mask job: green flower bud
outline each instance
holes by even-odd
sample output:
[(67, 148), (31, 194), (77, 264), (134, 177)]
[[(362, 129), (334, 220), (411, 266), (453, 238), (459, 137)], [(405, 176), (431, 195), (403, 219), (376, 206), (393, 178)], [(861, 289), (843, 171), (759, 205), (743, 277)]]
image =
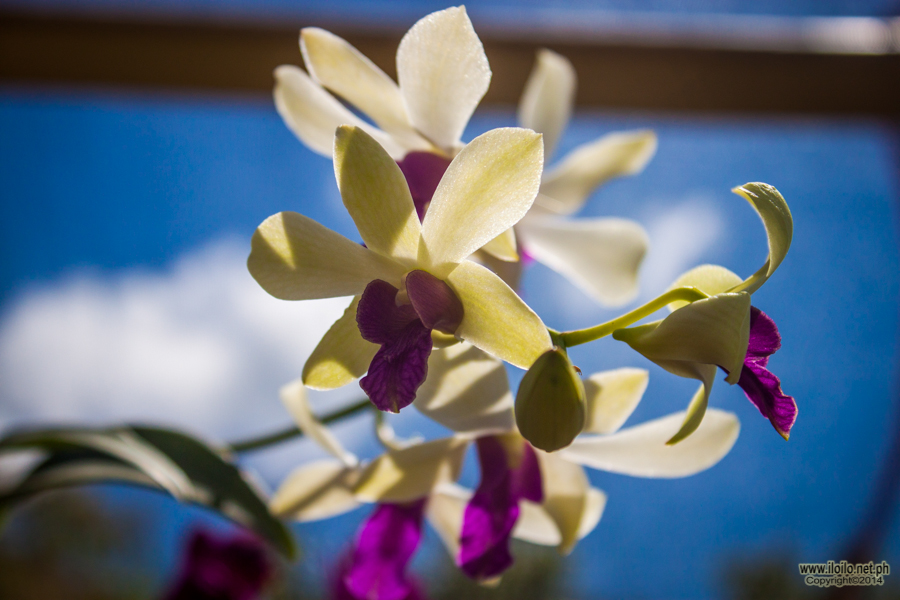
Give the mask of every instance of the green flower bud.
[(548, 452), (552, 452), (568, 446), (584, 428), (586, 408), (584, 385), (564, 350), (555, 348), (542, 354), (526, 373), (518, 389), (515, 407), (516, 419), (520, 433), (535, 447)]

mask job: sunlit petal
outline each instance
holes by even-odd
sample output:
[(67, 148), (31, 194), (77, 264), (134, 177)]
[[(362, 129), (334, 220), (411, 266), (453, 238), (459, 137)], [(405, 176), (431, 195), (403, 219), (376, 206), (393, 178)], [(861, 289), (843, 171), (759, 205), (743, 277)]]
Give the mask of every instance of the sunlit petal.
[(403, 261), (414, 261), (417, 256), (421, 227), (406, 180), (399, 166), (375, 140), (358, 127), (342, 126), (336, 130), (334, 161), (335, 174), (344, 204), (353, 219), (362, 238), (368, 248), (384, 256)]
[(463, 7), (452, 7), (429, 15), (419, 21), (404, 35), (397, 52), (397, 67), (399, 86), (405, 100), (408, 113), (413, 125), (432, 142), (446, 150), (456, 146), (471, 115), (488, 88), (492, 74), (482, 46)]
[(298, 468), (286, 477), (270, 502), (270, 509), (276, 516), (303, 521), (311, 521), (335, 516), (356, 508), (360, 503), (351, 492), (359, 472), (338, 461), (328, 459), (307, 464)]
[(584, 381), (587, 413), (584, 432), (607, 434), (616, 432), (628, 418), (641, 400), (649, 380), (649, 374), (647, 370), (632, 368), (622, 368), (593, 374)]
[(509, 228), (483, 246), (481, 250), (490, 254), (494, 257), (504, 261), (510, 262), (519, 260), (519, 255), (517, 251), (517, 245), (514, 228)]
[(566, 220), (536, 217), (528, 217), (516, 226), (520, 232), (522, 245), (530, 255), (566, 277), (586, 293), (603, 304), (614, 306), (623, 304), (633, 299), (638, 293), (638, 270), (648, 249), (648, 238), (643, 228), (633, 221), (613, 218), (570, 221)]
[(282, 300), (299, 300), (336, 297), (360, 294), (371, 280), (380, 279), (398, 284), (405, 269), (399, 263), (381, 256), (302, 215), (291, 212), (282, 212), (270, 217), (259, 226), (252, 238), (248, 267), (252, 276), (270, 294)]
[(561, 452), (563, 457), (588, 467), (632, 476), (658, 478), (673, 478), (689, 476), (709, 468), (723, 458), (733, 446), (738, 436), (740, 423), (734, 414), (710, 408), (705, 418), (693, 435), (676, 445), (666, 445), (666, 441), (677, 431), (684, 418), (684, 413), (677, 413), (630, 428), (608, 436), (582, 436)]
[(276, 84), (274, 90), (274, 97), (276, 108), (286, 124), (303, 143), (312, 150), (326, 157), (332, 157), (335, 129), (342, 124), (356, 125), (365, 129), (394, 157), (401, 158), (407, 150), (400, 146), (387, 134), (363, 122), (299, 68), (285, 64), (275, 70)]
[(444, 276), (458, 263), (518, 222), (529, 210), (537, 193), (542, 165), (542, 146), (540, 136), (528, 130), (517, 128), (502, 128), (490, 131), (480, 136), (467, 145), (451, 163), (437, 188), (423, 223), (423, 246), (420, 250), (420, 261), (433, 266), (435, 276)]
[(465, 310), (464, 318), (456, 334), (486, 352), (521, 368), (528, 368), (539, 356), (552, 347), (548, 331), (540, 319), (501, 279), (484, 267), (470, 261), (465, 261), (451, 273), (448, 282), (462, 302)]
[(455, 481), (459, 476), (462, 462), (468, 442), (457, 438), (447, 438), (389, 452), (377, 458), (364, 469), (355, 490), (357, 498), (370, 502), (407, 502), (427, 496), (438, 484)]
[(378, 126), (388, 131), (412, 128), (406, 112), (403, 97), (396, 83), (358, 50), (341, 38), (323, 29), (309, 27), (301, 30), (300, 46), (309, 74), (323, 86), (345, 99), (368, 115)]
[(279, 392), (280, 398), (300, 430), (306, 436), (314, 441), (321, 447), (349, 467), (354, 467), (358, 464), (358, 460), (353, 454), (346, 451), (338, 440), (326, 426), (322, 424), (313, 413), (309, 404), (306, 389), (299, 379), (282, 387)]
[(656, 151), (656, 135), (651, 131), (611, 133), (593, 142), (580, 146), (569, 154), (557, 165), (545, 171), (540, 193), (556, 200), (555, 206), (548, 207), (561, 214), (570, 214), (581, 208), (587, 198), (597, 187), (610, 179), (621, 176), (634, 174), (641, 171)]
[(428, 363), (428, 377), (419, 389), (414, 404), (418, 410), (430, 418), (457, 432), (507, 431), (513, 429), (513, 398), (509, 388), (506, 372), (502, 363), (467, 343), (460, 343), (445, 349), (433, 351)]
[(576, 74), (571, 62), (563, 56), (546, 49), (540, 49), (537, 55), (536, 63), (527, 81), (518, 109), (518, 122), (522, 126), (543, 134), (544, 139), (545, 156), (548, 162), (569, 119), (574, 101), (576, 85)]
[[(682, 274), (668, 288), (673, 289), (681, 287), (695, 287), (710, 296), (728, 291), (743, 282), (738, 275), (723, 267), (717, 265), (707, 264), (698, 266)], [(669, 309), (673, 311), (687, 305), (688, 301), (676, 301), (668, 305)]]
[(560, 453), (549, 454), (538, 450), (544, 497), (542, 505), (556, 524), (561, 536), (559, 551), (565, 554), (571, 551), (578, 539), (578, 534), (581, 528), (584, 515), (588, 508), (587, 496), (590, 485), (584, 470), (580, 465), (561, 457)]
[(732, 191), (746, 199), (756, 211), (762, 220), (766, 231), (768, 241), (769, 255), (765, 264), (742, 284), (736, 287), (733, 291), (744, 291), (752, 293), (759, 289), (774, 272), (786, 256), (792, 241), (793, 224), (791, 212), (784, 198), (773, 186), (763, 183), (748, 183), (743, 186), (735, 188)]
[(310, 388), (320, 390), (329, 390), (344, 386), (365, 374), (379, 346), (363, 339), (359, 331), (356, 319), (357, 308), (360, 296), (356, 296), (344, 313), (330, 328), (313, 351), (304, 366), (302, 376), (303, 383)]
[(462, 524), (466, 505), (472, 495), (472, 491), (453, 483), (445, 483), (437, 487), (433, 492), (426, 506), (426, 518), (438, 534), (451, 558), (455, 561), (459, 553)]

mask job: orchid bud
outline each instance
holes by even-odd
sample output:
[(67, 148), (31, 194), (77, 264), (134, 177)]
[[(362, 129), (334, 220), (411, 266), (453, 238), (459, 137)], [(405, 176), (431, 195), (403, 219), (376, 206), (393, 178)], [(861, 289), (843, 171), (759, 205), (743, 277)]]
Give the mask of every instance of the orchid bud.
[(526, 373), (519, 387), (516, 399), (515, 412), (518, 427), (522, 435), (535, 447), (548, 452), (552, 452), (568, 446), (584, 427), (586, 410), (584, 387), (565, 351), (555, 347), (541, 355)]

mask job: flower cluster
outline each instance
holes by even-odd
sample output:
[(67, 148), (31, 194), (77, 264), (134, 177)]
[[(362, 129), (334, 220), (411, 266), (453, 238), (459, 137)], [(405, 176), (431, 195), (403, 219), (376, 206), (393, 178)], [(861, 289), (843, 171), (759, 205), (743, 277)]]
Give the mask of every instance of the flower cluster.
[[(636, 297), (638, 270), (647, 249), (647, 236), (638, 224), (622, 219), (571, 219), (597, 186), (614, 177), (638, 173), (655, 153), (656, 137), (649, 131), (610, 134), (573, 151), (552, 168), (544, 168), (571, 114), (576, 83), (573, 66), (559, 54), (541, 50), (519, 106), (519, 127), (490, 130), (464, 144), (461, 134), (489, 85), (492, 71), (463, 6), (433, 13), (412, 26), (397, 49), (397, 83), (344, 40), (319, 28), (303, 29), (299, 40), (306, 70), (283, 65), (276, 72), (275, 103), (287, 126), (312, 150), (331, 159), (343, 203), (357, 227), (362, 243), (350, 240), (297, 213), (283, 212), (268, 218), (254, 233), (248, 267), (255, 280), (275, 298), (294, 300), (351, 296), (348, 308), (317, 345), (298, 380), (282, 388), (282, 399), (301, 430), (332, 456), (301, 466), (284, 481), (270, 503), (276, 515), (303, 521), (328, 518), (370, 502), (376, 505), (334, 578), (334, 598), (398, 600), (423, 597), (405, 571), (427, 522), (436, 530), (461, 571), (479, 582), (493, 582), (511, 565), (510, 541), (513, 537), (567, 552), (599, 522), (607, 496), (591, 485), (584, 467), (643, 477), (684, 477), (713, 466), (731, 450), (740, 429), (736, 415), (706, 407), (718, 366), (787, 440), (798, 409), (767, 366), (781, 342), (773, 320), (751, 303), (751, 297), (777, 269), (791, 244), (792, 220), (786, 202), (772, 186), (750, 183), (735, 190), (760, 214), (769, 239), (769, 257), (758, 271), (745, 280), (722, 267), (703, 265), (682, 275), (658, 298), (607, 323), (567, 333), (550, 330), (516, 293), (522, 270), (534, 259), (559, 272), (602, 304), (618, 306)], [(398, 442), (382, 418), (376, 431), (386, 453), (368, 462), (350, 454), (308, 406), (306, 389), (333, 390), (357, 380), (376, 411), (398, 412), (411, 406), (453, 432), (447, 438)], [(686, 411), (621, 429), (644, 394), (649, 375), (644, 369), (617, 369), (584, 377), (569, 359), (567, 348), (611, 335), (671, 373), (702, 383)], [(468, 448), (476, 450), (482, 479), (474, 491), (457, 483)], [(514, 399), (502, 362), (527, 370)], [(671, 314), (656, 322), (632, 325), (668, 305)], [(366, 115), (370, 122), (354, 115), (344, 101)]]

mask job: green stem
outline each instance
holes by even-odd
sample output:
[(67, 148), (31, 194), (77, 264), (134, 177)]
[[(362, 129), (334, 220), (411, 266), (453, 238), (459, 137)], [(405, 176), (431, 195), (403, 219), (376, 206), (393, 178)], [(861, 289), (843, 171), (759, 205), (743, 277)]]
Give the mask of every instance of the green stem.
[(675, 301), (685, 301), (692, 302), (709, 297), (697, 288), (689, 287), (681, 287), (669, 291), (649, 302), (613, 320), (588, 328), (560, 333), (556, 335), (563, 343), (567, 347), (575, 346), (596, 340), (609, 335), (614, 331), (632, 324), (664, 307), (668, 304)]
[[(257, 450), (289, 440), (293, 438), (303, 436), (303, 432), (297, 426), (292, 426), (285, 429), (260, 437), (253, 438), (229, 444), (228, 449), (232, 452), (237, 453)], [(345, 418), (372, 406), (371, 402), (367, 398), (340, 410), (323, 417), (319, 421), (325, 424)]]

